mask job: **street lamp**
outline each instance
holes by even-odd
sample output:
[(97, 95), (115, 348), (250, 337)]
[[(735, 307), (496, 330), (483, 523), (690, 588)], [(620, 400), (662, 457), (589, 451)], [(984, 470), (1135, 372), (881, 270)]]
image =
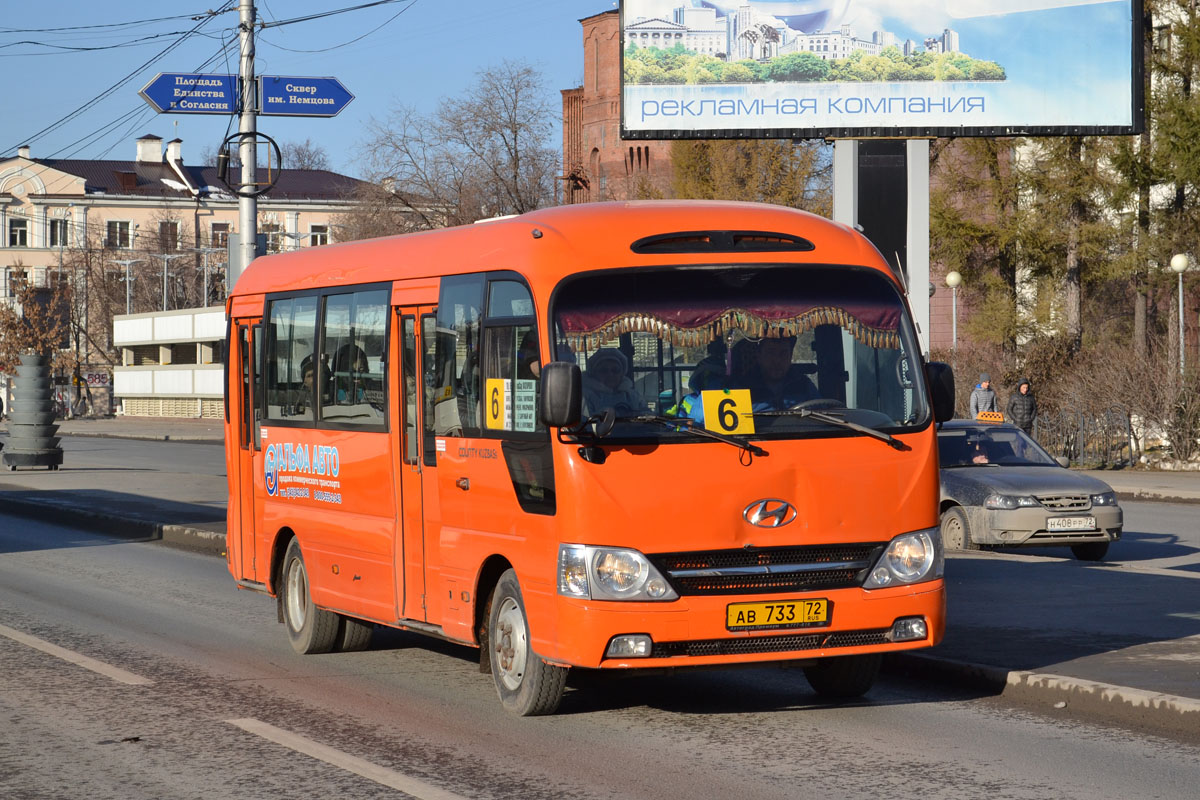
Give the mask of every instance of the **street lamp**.
[(144, 263), (143, 259), (129, 259), (125, 260), (115, 260), (112, 262), (124, 267), (125, 273), (124, 280), (126, 287), (126, 315), (132, 314), (131, 297), (131, 286), (132, 278), (130, 270), (131, 265), (137, 263)]
[(1183, 274), (1189, 267), (1190, 259), (1187, 254), (1179, 253), (1172, 256), (1170, 260), (1170, 268), (1178, 274), (1178, 333), (1180, 376), (1184, 376), (1185, 368), (1184, 335), (1184, 309)]
[(151, 254), (153, 257), (163, 258), (163, 303), (162, 310), (166, 312), (168, 303), (168, 265), (171, 259), (190, 257), (185, 253), (179, 253), (175, 254)]
[(211, 253), (222, 253), (227, 252), (227, 248), (212, 247), (214, 248), (198, 247), (194, 248), (195, 252), (202, 253), (204, 257), (203, 266), (204, 279), (203, 282), (203, 306), (207, 307), (209, 303), (209, 276), (208, 255)]
[(962, 277), (958, 271), (949, 271), (945, 277), (945, 283), (952, 291), (952, 351), (956, 356), (957, 348), (957, 290), (962, 281)]

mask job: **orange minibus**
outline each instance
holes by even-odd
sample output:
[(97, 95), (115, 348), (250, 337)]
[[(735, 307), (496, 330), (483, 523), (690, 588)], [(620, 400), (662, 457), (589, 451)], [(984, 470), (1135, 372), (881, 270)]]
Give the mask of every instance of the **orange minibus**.
[(935, 425), (954, 409), (950, 368), (923, 360), (901, 278), (861, 233), (792, 208), (728, 202), (650, 201), (565, 206), (454, 228), (298, 250), (255, 259), (230, 293), (227, 371), (228, 567), (240, 587), (272, 595), (293, 647), (301, 654), (360, 650), (377, 624), (420, 632), (476, 647), (505, 707), (520, 715), (552, 714), (561, 700), (568, 670), (660, 669), (787, 661), (802, 667), (811, 689), (828, 696), (855, 697), (871, 688), (884, 653), (933, 646), (943, 636), (945, 607)]

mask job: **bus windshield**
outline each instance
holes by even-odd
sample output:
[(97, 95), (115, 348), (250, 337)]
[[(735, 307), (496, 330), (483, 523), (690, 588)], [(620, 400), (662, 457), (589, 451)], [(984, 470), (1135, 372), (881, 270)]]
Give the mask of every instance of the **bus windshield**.
[[(694, 438), (688, 429), (698, 424), (713, 431), (764, 438), (852, 435), (839, 420), (895, 433), (925, 425), (930, 418), (916, 342), (900, 295), (889, 281), (876, 271), (842, 266), (726, 265), (652, 270), (592, 272), (569, 279), (556, 291), (552, 307), (557, 361), (575, 361), (582, 371), (584, 416), (612, 408), (618, 420), (610, 438)], [(688, 417), (693, 425), (666, 425), (661, 418)]]

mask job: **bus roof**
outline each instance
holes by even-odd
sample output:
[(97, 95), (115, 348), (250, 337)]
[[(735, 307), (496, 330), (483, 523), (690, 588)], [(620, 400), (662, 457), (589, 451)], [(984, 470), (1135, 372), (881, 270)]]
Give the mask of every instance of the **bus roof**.
[(724, 232), (778, 234), (810, 242), (812, 248), (758, 251), (715, 247), (712, 251), (687, 250), (686, 263), (706, 264), (779, 262), (856, 264), (876, 268), (895, 279), (887, 262), (866, 238), (846, 226), (806, 212), (780, 206), (726, 201), (671, 200), (592, 203), (553, 207), (479, 224), (310, 248), (257, 258), (239, 279), (231, 296), (258, 294), (503, 269), (518, 269), (534, 282), (553, 285), (569, 274), (590, 269), (679, 264), (681, 251), (665, 248), (634, 251), (633, 244), (645, 239), (683, 233)]

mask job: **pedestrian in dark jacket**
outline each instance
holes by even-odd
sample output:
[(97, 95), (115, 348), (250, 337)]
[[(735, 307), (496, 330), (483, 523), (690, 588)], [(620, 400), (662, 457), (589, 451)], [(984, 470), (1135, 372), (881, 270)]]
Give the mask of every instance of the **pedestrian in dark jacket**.
[(969, 400), (969, 418), (975, 420), (980, 412), (998, 412), (998, 404), (995, 391), (990, 386), (990, 375), (986, 372), (980, 374), (980, 381), (971, 394)]
[(1009, 399), (1007, 410), (1008, 420), (1029, 435), (1033, 436), (1033, 426), (1037, 416), (1037, 406), (1035, 397), (1031, 389), (1031, 381), (1027, 378), (1022, 378), (1018, 384), (1017, 390)]

